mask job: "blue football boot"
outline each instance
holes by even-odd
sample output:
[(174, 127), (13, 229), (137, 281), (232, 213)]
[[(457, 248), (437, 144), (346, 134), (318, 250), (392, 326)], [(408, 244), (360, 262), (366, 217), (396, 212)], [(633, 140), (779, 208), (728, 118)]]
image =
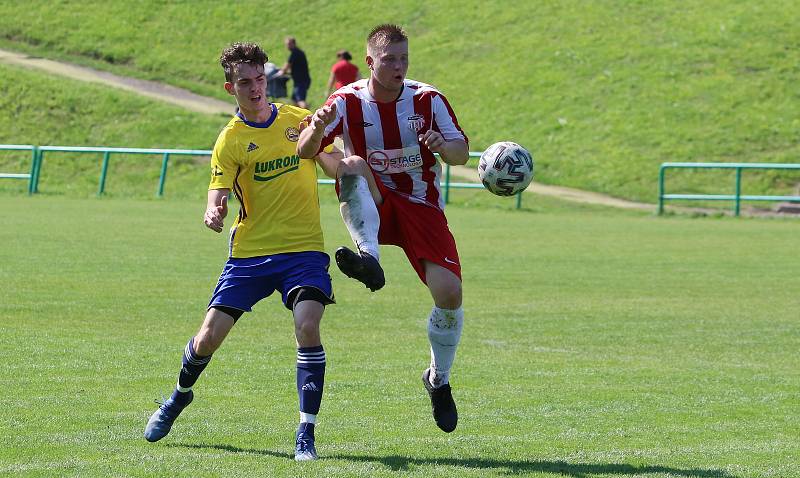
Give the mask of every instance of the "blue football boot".
[(182, 400), (176, 400), (172, 397), (166, 399), (152, 415), (147, 424), (144, 433), (146, 440), (150, 442), (155, 442), (166, 436), (170, 431), (175, 420), (185, 407), (189, 405), (193, 399), (193, 393), (191, 390), (185, 394), (187, 396)]
[(314, 428), (314, 424), (308, 423), (301, 423), (296, 435), (295, 460), (298, 461), (308, 461), (318, 459), (315, 447)]

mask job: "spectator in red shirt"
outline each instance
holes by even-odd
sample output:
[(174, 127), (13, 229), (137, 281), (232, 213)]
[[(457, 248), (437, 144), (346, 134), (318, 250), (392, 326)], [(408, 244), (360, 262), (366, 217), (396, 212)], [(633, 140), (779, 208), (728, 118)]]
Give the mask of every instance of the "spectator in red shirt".
[(329, 95), (334, 91), (341, 87), (361, 79), (361, 75), (357, 66), (351, 62), (352, 58), (351, 54), (346, 50), (340, 50), (337, 54), (338, 61), (332, 66), (330, 78), (328, 84), (327, 94)]

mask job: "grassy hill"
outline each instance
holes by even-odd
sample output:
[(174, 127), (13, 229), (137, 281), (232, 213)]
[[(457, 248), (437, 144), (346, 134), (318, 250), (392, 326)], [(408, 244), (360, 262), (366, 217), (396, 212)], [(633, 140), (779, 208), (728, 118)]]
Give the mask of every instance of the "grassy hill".
[[(0, 121), (0, 144), (77, 145), (97, 145), (124, 147), (211, 149), (218, 133), (227, 120), (225, 116), (201, 115), (132, 94), (78, 81), (42, 75), (38, 72), (0, 65)], [(53, 153), (46, 157), (41, 172), (41, 189), (43, 194), (91, 195), (97, 192), (101, 154), (71, 154)], [(159, 156), (115, 155), (110, 163), (107, 187), (109, 195), (152, 197), (158, 183), (161, 160)], [(172, 157), (165, 192), (170, 196), (204, 197), (208, 178), (208, 158)], [(31, 164), (30, 153), (3, 151), (0, 155), (0, 172), (29, 172)], [(23, 192), (27, 190), (27, 181), (0, 181), (0, 191)]]
[[(158, 1), (82, 3), (31, 0), (0, 4), (0, 46), (186, 87), (203, 94), (223, 97), (217, 55), (231, 40), (248, 39), (262, 43), (276, 64), (286, 60), (282, 37), (292, 33), (309, 56), (313, 81), (310, 94), (313, 105), (323, 101), (324, 86), (336, 49), (348, 48), (363, 68), (364, 36), (375, 23), (390, 21), (404, 25), (412, 38), (409, 77), (435, 84), (449, 97), (476, 151), (496, 141), (512, 139), (528, 147), (537, 159), (537, 180), (598, 191), (633, 199), (654, 202), (657, 168), (662, 161), (752, 161), (797, 162), (800, 156), (799, 69), (796, 53), (800, 44), (792, 19), (800, 14), (798, 2), (779, 0), (765, 4), (732, 0), (678, 1), (519, 2), (506, 4), (445, 0), (401, 4), (380, 0), (365, 7), (358, 2), (238, 2), (236, 6), (207, 2), (168, 4)], [(733, 187), (728, 175), (680, 175), (670, 180), (670, 187), (683, 192), (710, 192)], [(747, 174), (746, 192), (788, 192), (799, 175)], [(145, 143), (170, 141), (171, 135), (158, 130)], [(192, 147), (204, 146), (208, 136), (200, 133)], [(140, 124), (152, 122), (154, 117), (139, 111)], [(94, 142), (112, 143), (112, 137)], [(13, 115), (4, 107), (0, 115)], [(717, 179), (721, 185), (709, 187)]]

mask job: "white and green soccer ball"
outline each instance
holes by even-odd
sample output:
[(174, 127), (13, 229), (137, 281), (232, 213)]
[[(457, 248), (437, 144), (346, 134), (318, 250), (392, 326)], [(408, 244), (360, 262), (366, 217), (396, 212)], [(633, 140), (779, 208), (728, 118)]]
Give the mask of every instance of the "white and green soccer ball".
[(527, 188), (533, 178), (534, 165), (532, 156), (528, 150), (516, 143), (507, 141), (492, 144), (481, 155), (478, 167), (478, 175), (485, 188), (494, 194), (500, 196), (511, 196)]

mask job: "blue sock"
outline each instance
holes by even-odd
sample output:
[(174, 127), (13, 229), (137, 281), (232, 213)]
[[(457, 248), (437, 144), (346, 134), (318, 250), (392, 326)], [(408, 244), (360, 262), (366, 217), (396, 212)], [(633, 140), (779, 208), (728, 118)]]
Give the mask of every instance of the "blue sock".
[[(183, 388), (191, 388), (196, 382), (202, 372), (206, 368), (212, 357), (211, 355), (203, 357), (196, 354), (193, 347), (194, 337), (192, 337), (185, 347), (182, 359), (182, 366), (178, 380), (178, 385)], [(188, 392), (181, 392), (176, 388), (172, 395), (173, 400), (183, 400), (188, 394)]]
[(326, 362), (325, 353), (322, 345), (314, 347), (304, 347), (298, 348), (297, 357), (297, 386), (300, 408), (300, 412), (316, 415), (319, 411), (322, 397)]
[(296, 439), (302, 435), (308, 436), (313, 440), (315, 439), (314, 432), (315, 425), (311, 423), (301, 423), (298, 428), (296, 435)]

